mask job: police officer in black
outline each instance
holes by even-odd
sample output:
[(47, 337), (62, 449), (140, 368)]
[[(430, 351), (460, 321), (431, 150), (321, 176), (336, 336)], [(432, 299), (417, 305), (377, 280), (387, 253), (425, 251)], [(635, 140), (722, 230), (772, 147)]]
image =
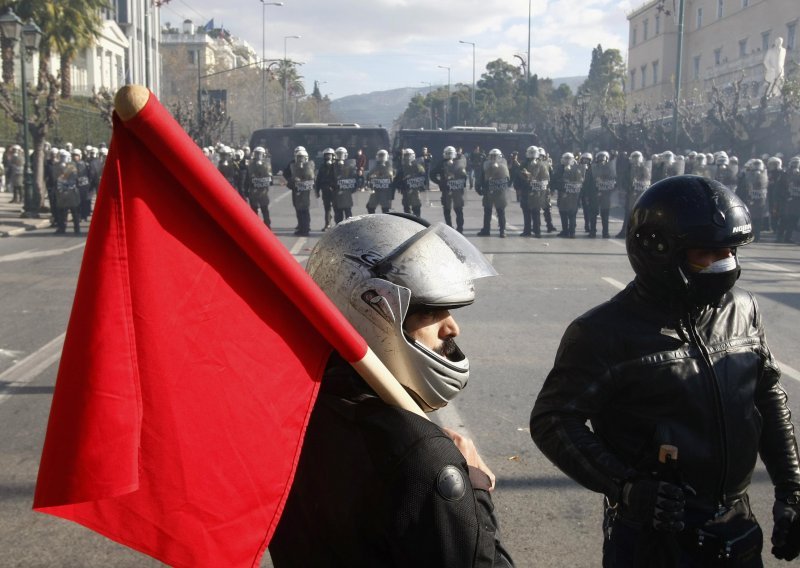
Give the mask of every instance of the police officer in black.
[(315, 190), (317, 198), (322, 198), (324, 214), (324, 225), (321, 230), (326, 231), (331, 225), (334, 188), (336, 184), (336, 178), (334, 169), (335, 153), (332, 148), (326, 148), (323, 152), (323, 161), (318, 170), (316, 179)]
[(752, 294), (733, 286), (741, 273), (736, 250), (752, 241), (751, 216), (743, 202), (722, 184), (696, 176), (673, 176), (651, 186), (633, 206), (626, 242), (629, 259), (636, 276), (624, 291), (573, 321), (565, 332), (554, 363), (531, 413), (530, 432), (536, 444), (561, 470), (588, 489), (605, 495), (603, 567), (663, 566), (688, 567), (728, 566), (761, 567), (762, 531), (751, 510), (747, 491), (758, 455), (765, 464), (775, 489), (772, 553), (778, 558), (793, 559), (800, 553), (800, 469), (797, 446), (785, 392), (780, 383), (780, 371), (767, 346), (761, 313)]

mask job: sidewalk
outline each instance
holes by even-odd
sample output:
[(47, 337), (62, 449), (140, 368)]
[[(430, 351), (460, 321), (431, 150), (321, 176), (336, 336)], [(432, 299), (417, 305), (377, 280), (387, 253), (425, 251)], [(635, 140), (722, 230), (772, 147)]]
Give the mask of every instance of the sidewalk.
[(25, 232), (40, 229), (45, 229), (50, 227), (50, 213), (42, 213), (40, 218), (34, 219), (21, 218), (22, 204), (15, 203), (11, 203), (12, 196), (12, 192), (2, 192), (0, 195), (0, 237), (7, 237), (19, 235)]

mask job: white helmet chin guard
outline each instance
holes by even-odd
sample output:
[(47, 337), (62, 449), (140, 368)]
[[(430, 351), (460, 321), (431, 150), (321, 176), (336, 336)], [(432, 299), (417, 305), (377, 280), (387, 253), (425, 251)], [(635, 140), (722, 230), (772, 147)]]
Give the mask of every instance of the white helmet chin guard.
[(428, 226), (404, 216), (385, 214), (371, 214), (348, 219), (324, 234), (310, 255), (307, 271), (367, 342), (370, 347), (425, 412), (443, 407), (466, 385), (469, 375), (469, 361), (459, 348), (446, 357), (417, 342), (404, 331), (403, 323), (410, 311), (425, 309), (451, 309), (471, 304), (475, 297), (473, 281), (478, 278), (497, 274), (482, 254), (463, 236), (443, 223)]

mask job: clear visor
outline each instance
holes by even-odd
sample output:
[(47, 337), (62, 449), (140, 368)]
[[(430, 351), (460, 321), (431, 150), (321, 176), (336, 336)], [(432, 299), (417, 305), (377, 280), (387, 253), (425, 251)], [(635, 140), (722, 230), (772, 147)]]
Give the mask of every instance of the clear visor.
[(473, 302), (475, 295), (473, 280), (498, 274), (481, 252), (461, 234), (443, 223), (437, 223), (416, 234), (398, 247), (375, 266), (376, 272), (391, 282), (410, 289), (412, 293), (411, 304), (444, 308), (462, 306)]

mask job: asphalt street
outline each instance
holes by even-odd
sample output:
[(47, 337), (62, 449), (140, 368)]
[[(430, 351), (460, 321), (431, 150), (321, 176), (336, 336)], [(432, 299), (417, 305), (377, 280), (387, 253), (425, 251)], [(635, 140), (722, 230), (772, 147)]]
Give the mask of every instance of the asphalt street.
[[(497, 239), (496, 222), (490, 238), (476, 238), (482, 216), (479, 197), (470, 192), (466, 210), (466, 234), (488, 257), (501, 276), (479, 281), (477, 303), (453, 313), (462, 329), (459, 344), (472, 361), (470, 386), (451, 405), (439, 413), (438, 422), (469, 432), (498, 481), (494, 497), (504, 539), (518, 566), (580, 567), (599, 566), (602, 539), (600, 523), (603, 498), (577, 486), (553, 467), (532, 443), (528, 429), (529, 414), (537, 394), (551, 366), (561, 335), (571, 319), (614, 294), (633, 277), (622, 239), (587, 239), (580, 231), (577, 239), (518, 238), (519, 226), (505, 239)], [(32, 497), (63, 336), (67, 325), (86, 236), (52, 235), (52, 229), (38, 228), (0, 239), (0, 503), (0, 567), (144, 567), (161, 565), (72, 523), (31, 512)], [(784, 385), (795, 417), (800, 403), (800, 333), (797, 325), (800, 314), (800, 246), (772, 243), (771, 233), (763, 241), (741, 249), (743, 273), (740, 285), (754, 292), (763, 312), (770, 346), (784, 370)], [(321, 233), (322, 209), (317, 201), (312, 212), (312, 234), (308, 237), (293, 237), (295, 218), (286, 189), (275, 186), (271, 191), (274, 231), (300, 262), (304, 262)], [(754, 474), (751, 497), (768, 539), (771, 526), (772, 488), (762, 464)], [(437, 192), (426, 195), (423, 217), (436, 222), (442, 218)], [(511, 225), (521, 225), (521, 213), (510, 191), (508, 214)], [(364, 213), (367, 193), (357, 193), (354, 213)], [(617, 234), (622, 222), (616, 218), (610, 234)], [(766, 553), (766, 566), (780, 565)]]

